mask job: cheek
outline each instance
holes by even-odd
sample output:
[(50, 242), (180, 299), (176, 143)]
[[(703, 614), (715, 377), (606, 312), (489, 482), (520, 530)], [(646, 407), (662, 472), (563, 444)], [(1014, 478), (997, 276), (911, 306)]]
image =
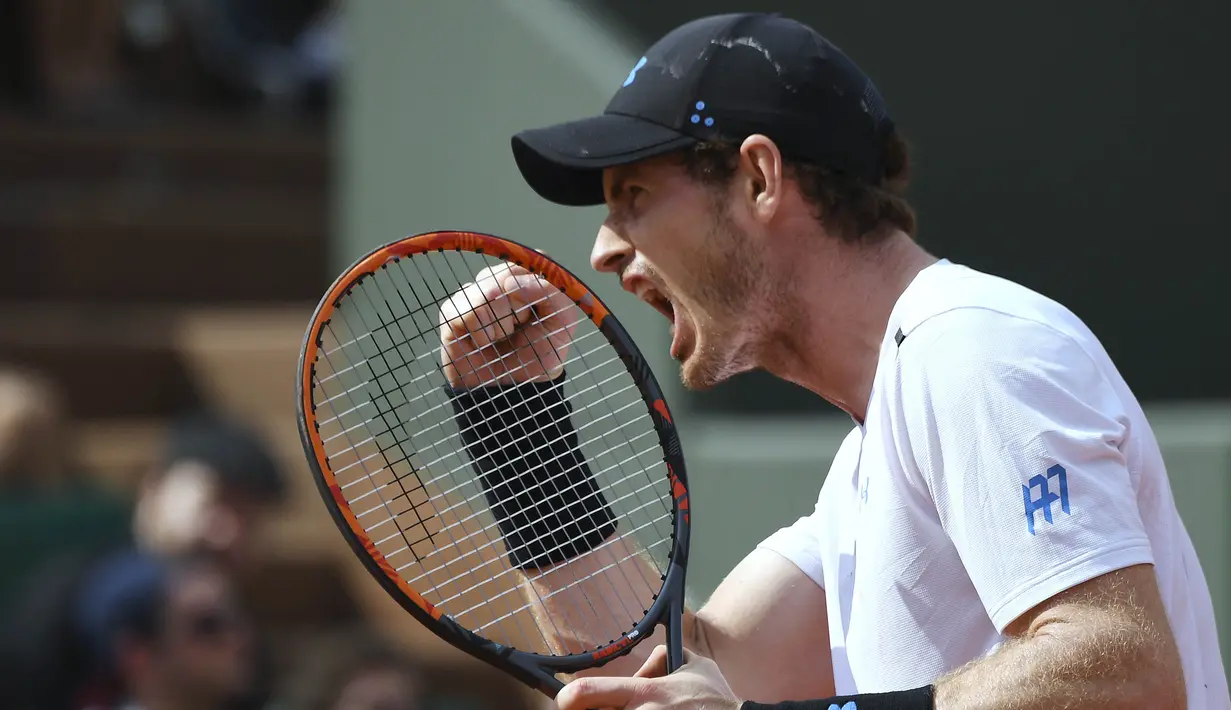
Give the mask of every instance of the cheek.
[(696, 228), (682, 225), (673, 229), (665, 227), (647, 236), (642, 242), (636, 245), (638, 253), (647, 266), (647, 270), (665, 280), (668, 286), (679, 286), (688, 284), (696, 278), (695, 272), (699, 266), (708, 260), (704, 251), (705, 241), (704, 237), (696, 233)]

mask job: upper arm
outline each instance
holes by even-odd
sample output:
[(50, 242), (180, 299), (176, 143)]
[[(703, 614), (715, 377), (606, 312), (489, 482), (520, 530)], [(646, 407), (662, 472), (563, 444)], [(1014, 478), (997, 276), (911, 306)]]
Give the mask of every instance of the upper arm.
[(1057, 707), (1182, 708), (1188, 706), (1183, 668), (1151, 565), (1135, 565), (1103, 574), (1057, 593), (1019, 616), (1006, 630), (1009, 640), (994, 654), (952, 672), (936, 681), (935, 707), (946, 710), (992, 707)]
[(696, 613), (694, 634), (702, 640), (701, 651), (716, 662), (736, 695), (743, 699), (764, 702), (833, 696), (834, 690), (824, 590), (794, 563), (769, 549), (759, 548), (750, 553), (721, 583), (705, 606)]
[(1140, 564), (1109, 572), (1059, 592), (1024, 613), (1012, 622), (1004, 633), (1011, 638), (1025, 641), (1047, 637), (1066, 642), (1071, 646), (1096, 651), (1086, 662), (1113, 665), (1130, 674), (1146, 669), (1152, 675), (1184, 684), (1178, 647), (1171, 632), (1166, 609), (1157, 582), (1153, 565)]
[(1106, 573), (1057, 593), (1021, 615), (1005, 630), (1006, 635), (1012, 638), (1029, 639), (1045, 635), (1104, 633), (1126, 640), (1135, 635), (1147, 635), (1150, 648), (1175, 650), (1174, 640), (1169, 636), (1169, 624), (1152, 565), (1137, 565)]
[(994, 625), (1002, 632), (1027, 611), (1063, 591), (1111, 571), (1153, 562), (1150, 544), (1138, 511), (1135, 485), (1123, 451), (1129, 420), (1109, 380), (1077, 342), (1045, 325), (993, 312), (968, 315), (955, 327), (919, 328), (924, 337), (906, 341), (899, 364), (901, 441), (908, 450), (945, 531), (955, 548)]
[(1093, 670), (1103, 678), (1118, 679), (1124, 685), (1137, 686), (1133, 692), (1140, 697), (1156, 699), (1165, 706), (1184, 707), (1185, 682), (1182, 661), (1173, 635), (1152, 565), (1136, 565), (1107, 573), (1060, 592), (1020, 616), (1006, 632), (1009, 636), (1028, 641), (1045, 639), (1064, 644), (1073, 656), (1071, 665)]

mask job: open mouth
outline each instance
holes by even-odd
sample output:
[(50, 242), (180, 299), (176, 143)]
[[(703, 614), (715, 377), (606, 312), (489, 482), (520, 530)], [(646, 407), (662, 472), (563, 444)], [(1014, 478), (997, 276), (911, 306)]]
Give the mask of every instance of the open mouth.
[(656, 290), (649, 289), (642, 294), (642, 299), (666, 317), (673, 325), (675, 320), (674, 308), (671, 301)]

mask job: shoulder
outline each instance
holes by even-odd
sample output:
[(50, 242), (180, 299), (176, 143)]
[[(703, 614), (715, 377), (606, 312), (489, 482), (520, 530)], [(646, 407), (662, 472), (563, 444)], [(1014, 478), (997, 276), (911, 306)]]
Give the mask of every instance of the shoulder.
[(895, 359), (898, 378), (924, 378), (937, 382), (952, 381), (970, 384), (982, 378), (1032, 372), (1036, 377), (1092, 375), (1101, 369), (1102, 346), (1083, 321), (1062, 304), (1020, 284), (959, 265), (946, 264), (913, 289), (897, 314), (899, 331)]
[(1057, 302), (1012, 282), (958, 267), (952, 278), (938, 279), (900, 315), (903, 335), (886, 369), (886, 400), (895, 431), (910, 436), (933, 435), (958, 439), (964, 447), (972, 436), (990, 445), (1013, 437), (1021, 443), (1052, 432), (1085, 432), (1117, 440), (1124, 432), (1127, 408), (1118, 388), (1115, 369), (1096, 337), (1077, 316)]

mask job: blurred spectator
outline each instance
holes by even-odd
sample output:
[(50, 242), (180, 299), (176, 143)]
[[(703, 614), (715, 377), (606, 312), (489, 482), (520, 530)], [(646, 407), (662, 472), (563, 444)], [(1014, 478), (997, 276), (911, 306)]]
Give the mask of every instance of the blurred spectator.
[(19, 710), (128, 710), (252, 708), (252, 698), (258, 696), (251, 633), (223, 568), (206, 556), (192, 556), (166, 560), (125, 548), (100, 555), (70, 552), (48, 561), (33, 573), (7, 613), (11, 615), (0, 651), (0, 694), (4, 707)]
[(283, 698), (286, 710), (417, 710), (424, 708), (425, 680), (423, 669), (415, 659), (378, 636), (364, 631), (359, 631), (338, 636), (323, 637), (290, 679)]
[(3, 633), (0, 637), (0, 696), (5, 699), (4, 707), (16, 710), (76, 710), (82, 707), (77, 701), (88, 673), (88, 661), (78, 640), (75, 622), (76, 595), (80, 589), (84, 572), (97, 556), (83, 551), (68, 550), (43, 560), (22, 578), (3, 607), (4, 620)]
[(131, 509), (125, 500), (97, 486), (77, 469), (67, 438), (68, 425), (63, 414), (61, 394), (53, 383), (36, 373), (0, 368), (0, 608), (6, 608), (20, 581), (42, 563), (68, 552), (99, 551), (130, 542)]
[(60, 488), (68, 476), (61, 395), (52, 383), (36, 373), (10, 369), (0, 371), (0, 490), (7, 493)]
[(268, 512), (286, 497), (285, 479), (264, 443), (254, 432), (233, 421), (211, 416), (194, 416), (177, 422), (173, 427), (161, 466), (143, 483), (138, 496), (134, 527), (138, 543), (144, 549), (166, 555), (200, 552), (211, 552), (236, 570), (243, 569), (254, 551), (251, 541)]
[(234, 707), (248, 695), (255, 679), (250, 631), (225, 571), (210, 558), (198, 556), (162, 560), (137, 552), (127, 551), (104, 559), (85, 577), (76, 607), (76, 625), (94, 671), (89, 688), (103, 706), (119, 696), (123, 707), (135, 710), (211, 710)]

